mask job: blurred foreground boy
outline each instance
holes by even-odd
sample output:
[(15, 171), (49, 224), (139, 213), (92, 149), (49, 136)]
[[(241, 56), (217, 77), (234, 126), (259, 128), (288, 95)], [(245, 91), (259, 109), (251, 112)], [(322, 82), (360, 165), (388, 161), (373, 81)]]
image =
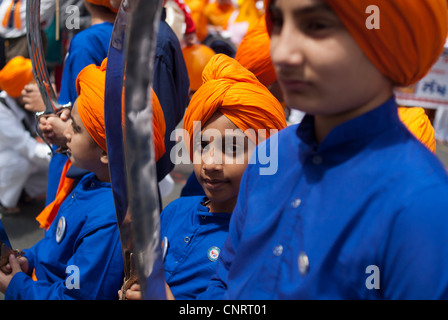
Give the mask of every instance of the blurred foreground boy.
[[(263, 163), (250, 164), (242, 179), (237, 203), (231, 219), (228, 238), (218, 261), (217, 273), (203, 298), (260, 299), (448, 299), (448, 179), (445, 169), (436, 157), (412, 135), (399, 119), (393, 92), (394, 86), (406, 86), (422, 78), (440, 55), (447, 35), (446, 0), (277, 0), (267, 2), (267, 23), (271, 38), (271, 55), (287, 105), (308, 113), (301, 124), (288, 127), (278, 133), (279, 164), (277, 174), (259, 175)], [(263, 155), (272, 145), (266, 142), (258, 147)]]

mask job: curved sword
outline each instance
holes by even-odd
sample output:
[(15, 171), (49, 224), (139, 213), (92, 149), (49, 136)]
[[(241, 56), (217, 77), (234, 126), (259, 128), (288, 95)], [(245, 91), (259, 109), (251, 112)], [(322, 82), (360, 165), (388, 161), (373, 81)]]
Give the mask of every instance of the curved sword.
[[(45, 105), (45, 110), (41, 112), (36, 112), (36, 117), (47, 116), (54, 114), (59, 110), (65, 107), (69, 107), (72, 105), (61, 105), (57, 102), (57, 98), (51, 83), (46, 63), (41, 34), (40, 19), (40, 0), (26, 0), (26, 22), (28, 47), (29, 53), (33, 68), (33, 74)], [(38, 120), (36, 126), (36, 131), (42, 139), (49, 147), (52, 153), (54, 153), (49, 143), (44, 138), (38, 128)]]
[(137, 272), (144, 299), (166, 299), (164, 274), (160, 241), (159, 217), (160, 213), (152, 122), (151, 89), (153, 80), (153, 74), (157, 33), (160, 21), (162, 6), (161, 0), (134, 0), (130, 20), (130, 29), (126, 37), (125, 108), (125, 155), (129, 208), (134, 240), (134, 252), (136, 259)]
[(122, 99), (125, 58), (125, 41), (127, 29), (127, 21), (129, 17), (129, 8), (131, 0), (123, 0), (119, 8), (113, 29), (108, 54), (108, 61), (106, 69), (105, 98), (105, 120), (106, 136), (109, 164), (109, 170), (113, 195), (123, 254), (125, 277), (122, 289), (123, 300), (126, 290), (137, 281), (131, 266), (131, 254), (133, 251), (133, 241), (130, 219), (125, 219), (128, 205), (123, 141), (122, 118)]

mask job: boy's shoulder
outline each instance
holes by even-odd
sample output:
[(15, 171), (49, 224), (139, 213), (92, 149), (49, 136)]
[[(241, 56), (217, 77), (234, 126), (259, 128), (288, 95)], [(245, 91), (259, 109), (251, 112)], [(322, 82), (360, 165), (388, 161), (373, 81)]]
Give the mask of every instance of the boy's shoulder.
[(180, 197), (174, 200), (170, 203), (162, 210), (161, 215), (161, 224), (166, 225), (170, 225), (174, 223), (178, 224), (183, 222), (180, 221), (192, 220), (190, 218), (196, 213), (200, 205), (204, 198), (204, 196), (183, 196), (185, 197)]
[(79, 201), (79, 205), (78, 210), (82, 211), (85, 216), (88, 223), (99, 224), (115, 223), (117, 220), (115, 212), (112, 189), (110, 183), (99, 181), (93, 173), (89, 172), (83, 176), (76, 187), (73, 192), (73, 197), (78, 197)]

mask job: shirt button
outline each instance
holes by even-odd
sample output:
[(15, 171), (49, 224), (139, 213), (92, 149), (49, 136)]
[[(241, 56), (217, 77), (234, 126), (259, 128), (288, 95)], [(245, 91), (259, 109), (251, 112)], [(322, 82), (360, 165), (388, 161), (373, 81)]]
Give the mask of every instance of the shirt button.
[(273, 254), (276, 256), (280, 256), (282, 254), (283, 250), (283, 246), (281, 245), (277, 245), (273, 250)]
[(313, 164), (316, 165), (321, 165), (323, 161), (323, 158), (321, 156), (317, 155), (315, 156), (313, 156), (312, 161)]
[(309, 269), (309, 261), (308, 257), (305, 252), (301, 252), (299, 255), (298, 260), (299, 271), (302, 276), (304, 276), (308, 273)]
[(191, 240), (190, 239), (189, 237), (185, 237), (184, 240), (185, 243), (187, 243)]
[(75, 198), (75, 194), (72, 194), (71, 197), (73, 200)]
[(293, 208), (297, 208), (299, 207), (301, 203), (301, 199), (300, 198), (296, 198), (298, 199), (294, 199), (291, 203), (291, 205)]

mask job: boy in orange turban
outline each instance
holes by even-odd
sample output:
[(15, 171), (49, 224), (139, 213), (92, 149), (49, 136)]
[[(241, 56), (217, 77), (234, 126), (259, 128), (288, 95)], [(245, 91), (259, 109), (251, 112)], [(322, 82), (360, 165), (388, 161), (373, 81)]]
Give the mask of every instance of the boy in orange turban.
[(287, 105), (308, 113), (299, 125), (292, 125), (278, 133), (278, 144), (263, 143), (253, 152), (267, 154), (278, 151), (278, 171), (271, 175), (259, 175), (262, 160), (248, 167), (243, 178), (229, 229), (229, 237), (221, 251), (214, 276), (205, 293), (200, 298), (215, 299), (448, 299), (448, 214), (448, 177), (445, 169), (438, 159), (412, 135), (398, 117), (393, 91), (395, 85), (405, 86), (421, 79), (440, 55), (447, 35), (447, 0), (273, 0), (267, 2), (267, 23), (271, 38), (271, 56)]
[(31, 60), (18, 56), (9, 61), (0, 72), (0, 121), (0, 214), (17, 213), (21, 210), (18, 206), (20, 195), (24, 191), (29, 198), (45, 197), (46, 182), (48, 173), (48, 165), (50, 160), (49, 149), (45, 144), (36, 139), (34, 115), (24, 109), (23, 99), (21, 92), (25, 85), (33, 80)]
[[(272, 94), (259, 82), (253, 74), (245, 69), (235, 60), (223, 54), (218, 54), (211, 58), (203, 72), (203, 84), (194, 95), (186, 111), (183, 127), (186, 145), (194, 166), (194, 172), (205, 193), (204, 195), (179, 198), (168, 205), (161, 214), (161, 235), (167, 248), (164, 264), (166, 281), (176, 299), (193, 299), (207, 288), (210, 277), (214, 272), (220, 251), (226, 238), (231, 214), (235, 205), (241, 178), (249, 162), (254, 146), (287, 125), (282, 107)], [(128, 291), (128, 297), (138, 297), (139, 293)]]
[(0, 289), (7, 299), (21, 300), (86, 299), (115, 299), (123, 278), (123, 267), (122, 252), (110, 182), (105, 134), (104, 109), (105, 63), (100, 67), (89, 65), (78, 74), (77, 85), (79, 96), (75, 103), (71, 112), (71, 125), (65, 132), (71, 162), (80, 168), (88, 171), (55, 209), (55, 223), (51, 224), (43, 239), (31, 248), (24, 251), (25, 255), (16, 259), (13, 254), (9, 258), (9, 263), (0, 273)]

